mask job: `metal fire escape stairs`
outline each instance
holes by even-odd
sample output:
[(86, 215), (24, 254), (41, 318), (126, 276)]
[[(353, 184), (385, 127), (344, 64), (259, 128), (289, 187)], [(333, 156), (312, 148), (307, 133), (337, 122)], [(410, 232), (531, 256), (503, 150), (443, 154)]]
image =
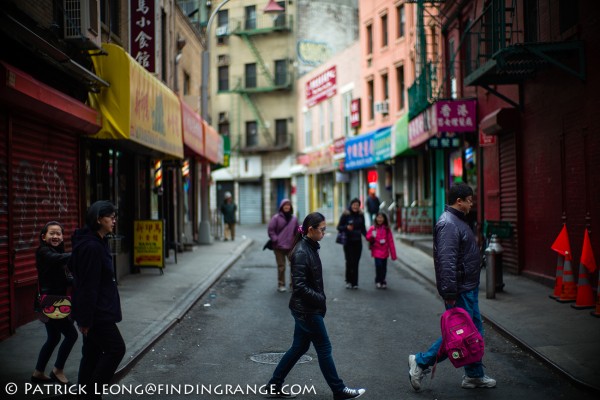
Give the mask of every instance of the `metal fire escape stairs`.
[[(468, 69), (464, 82), (468, 86), (479, 86), (517, 108), (523, 111), (522, 84), (541, 70), (553, 66), (563, 70), (581, 80), (585, 80), (585, 60), (583, 42), (577, 40), (540, 42), (538, 37), (526, 40), (524, 28), (519, 28), (518, 3), (513, 0), (508, 7), (505, 0), (491, 0), (483, 9), (481, 13), (464, 31), (456, 53), (459, 53), (461, 45), (477, 45), (476, 49), (469, 48), (467, 53), (472, 55), (471, 59), (467, 59)], [(515, 84), (519, 86), (519, 98), (518, 103), (494, 89), (491, 85), (508, 85)], [(538, 19), (535, 24), (535, 29), (540, 23), (539, 13), (535, 12)], [(548, 26), (548, 32), (555, 32), (552, 26)]]

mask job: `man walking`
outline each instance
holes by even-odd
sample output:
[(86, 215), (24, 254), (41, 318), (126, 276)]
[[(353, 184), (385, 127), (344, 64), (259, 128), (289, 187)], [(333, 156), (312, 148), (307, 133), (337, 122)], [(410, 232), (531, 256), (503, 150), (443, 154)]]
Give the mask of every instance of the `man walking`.
[[(480, 278), (480, 253), (473, 232), (467, 223), (466, 218), (473, 204), (473, 189), (464, 183), (457, 183), (451, 187), (448, 196), (448, 204), (437, 222), (434, 232), (433, 252), (437, 286), (438, 292), (444, 300), (446, 309), (456, 306), (465, 309), (470, 315), (476, 327), (483, 337), (483, 325), (478, 303), (478, 297)], [(421, 381), (436, 361), (443, 361), (447, 356), (438, 353), (442, 343), (441, 336), (427, 351), (408, 356), (408, 360), (410, 384), (416, 392), (421, 388)], [(468, 389), (479, 388), (492, 388), (496, 386), (496, 381), (484, 374), (482, 361), (465, 366), (465, 375), (462, 382), (462, 388)]]
[(224, 200), (220, 208), (223, 215), (223, 219), (225, 227), (224, 232), (224, 240), (226, 241), (230, 238), (232, 241), (235, 240), (235, 229), (236, 219), (237, 205), (233, 202), (232, 195), (228, 190), (224, 195)]
[(381, 202), (375, 193), (375, 189), (371, 188), (370, 190), (369, 188), (369, 196), (366, 203), (367, 203), (367, 210), (369, 214), (369, 225), (373, 225), (374, 219), (379, 210)]

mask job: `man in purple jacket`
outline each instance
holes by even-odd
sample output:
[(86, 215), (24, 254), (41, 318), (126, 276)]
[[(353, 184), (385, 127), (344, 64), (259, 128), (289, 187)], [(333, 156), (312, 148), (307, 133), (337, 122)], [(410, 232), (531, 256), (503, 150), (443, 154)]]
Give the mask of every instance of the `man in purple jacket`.
[(286, 292), (285, 271), (286, 261), (288, 254), (292, 247), (299, 224), (297, 218), (293, 214), (293, 208), (289, 199), (283, 199), (280, 204), (278, 213), (273, 216), (268, 226), (268, 234), (273, 246), (278, 270), (278, 292)]

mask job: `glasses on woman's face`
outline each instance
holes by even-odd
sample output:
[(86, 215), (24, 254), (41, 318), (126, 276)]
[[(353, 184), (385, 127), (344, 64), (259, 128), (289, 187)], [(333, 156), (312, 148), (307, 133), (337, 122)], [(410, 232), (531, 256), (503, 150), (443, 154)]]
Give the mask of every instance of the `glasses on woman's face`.
[(322, 228), (317, 228), (323, 235), (326, 231), (326, 227), (320, 227)]

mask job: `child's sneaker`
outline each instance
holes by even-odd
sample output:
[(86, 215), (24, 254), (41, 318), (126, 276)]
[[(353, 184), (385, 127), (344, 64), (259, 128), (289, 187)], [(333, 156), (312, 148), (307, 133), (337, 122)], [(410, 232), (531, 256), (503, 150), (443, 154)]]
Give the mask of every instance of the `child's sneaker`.
[(421, 388), (421, 382), (425, 375), (430, 372), (429, 368), (425, 369), (425, 370), (418, 365), (416, 361), (416, 355), (409, 355), (408, 361), (409, 373), (409, 378), (411, 385), (415, 391), (419, 391)]
[(465, 375), (462, 382), (462, 388), (468, 389), (479, 388), (494, 388), (496, 385), (496, 380), (493, 379), (485, 375), (482, 377), (469, 377)]

